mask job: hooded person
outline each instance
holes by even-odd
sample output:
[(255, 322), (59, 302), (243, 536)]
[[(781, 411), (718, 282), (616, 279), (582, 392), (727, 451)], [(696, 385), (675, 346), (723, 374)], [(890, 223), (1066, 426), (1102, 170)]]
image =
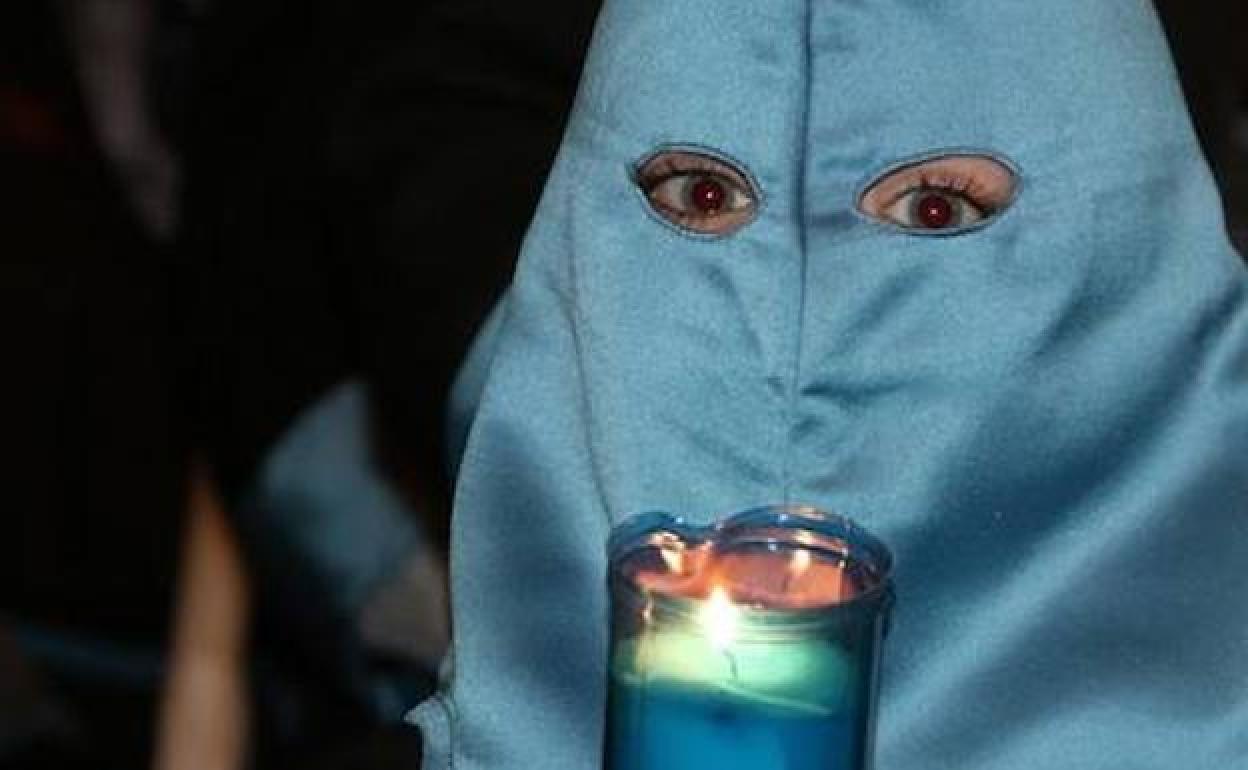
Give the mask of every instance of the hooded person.
[(1143, 0), (949, 2), (794, 0), (610, 0), (601, 15), (575, 109), (508, 294), (460, 379), (458, 424), (463, 436), (452, 538), (453, 656), (442, 693), (413, 713), (426, 738), (425, 768), (581, 770), (601, 766), (608, 624), (606, 541), (612, 529), (642, 512), (664, 510), (697, 524), (767, 503), (804, 503), (852, 516), (893, 547), (897, 601), (885, 653), (877, 749), (880, 769), (1230, 768), (1248, 759), (1248, 280), (1224, 233), (1218, 197), (1194, 137), (1153, 10)]

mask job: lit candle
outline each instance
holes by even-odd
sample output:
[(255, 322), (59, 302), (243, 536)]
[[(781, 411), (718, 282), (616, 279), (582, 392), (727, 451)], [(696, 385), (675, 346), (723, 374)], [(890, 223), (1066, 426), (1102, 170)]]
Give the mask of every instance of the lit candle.
[(803, 508), (756, 511), (731, 518), (705, 532), (682, 530), (665, 519), (613, 546), (614, 619), (606, 757), (608, 770), (667, 770), (702, 766), (725, 770), (856, 770), (868, 767), (878, 649), (889, 595), (887, 551), (846, 520)]

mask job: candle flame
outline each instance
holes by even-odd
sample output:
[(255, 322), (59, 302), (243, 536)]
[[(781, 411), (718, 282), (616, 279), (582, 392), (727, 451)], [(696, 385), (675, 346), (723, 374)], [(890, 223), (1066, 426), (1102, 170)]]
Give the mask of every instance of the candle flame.
[(790, 574), (795, 579), (801, 576), (810, 568), (812, 559), (811, 554), (807, 549), (800, 549), (793, 552), (789, 567)]
[(738, 627), (739, 610), (722, 586), (713, 586), (707, 601), (701, 609), (699, 619), (711, 644), (719, 650), (725, 650), (731, 646), (737, 635)]
[(685, 568), (686, 552), (686, 546), (683, 540), (673, 533), (665, 532), (660, 532), (652, 535), (649, 539), (649, 545), (657, 550), (667, 570), (672, 573), (682, 574)]
[(684, 566), (684, 550), (682, 545), (678, 543), (665, 543), (660, 550), (661, 557), (665, 565), (670, 572), (679, 574), (683, 572)]

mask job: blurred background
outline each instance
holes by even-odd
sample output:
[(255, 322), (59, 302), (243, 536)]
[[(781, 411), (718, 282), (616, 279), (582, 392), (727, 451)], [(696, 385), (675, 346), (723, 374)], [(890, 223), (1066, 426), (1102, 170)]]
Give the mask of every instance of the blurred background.
[[(4, 511), (0, 523), (0, 768), (411, 768), (419, 766), (419, 737), (400, 723), (404, 711), (431, 691), (449, 631), (445, 595), (449, 492), (441, 448), (445, 393), (474, 330), (504, 285), (560, 135), (598, 4), (592, 0), (403, 0), (23, 0), (0, 5), (0, 288), (4, 361)], [(1229, 225), (1241, 248), (1248, 243), (1248, 53), (1236, 38), (1233, 1), (1164, 0), (1160, 4), (1200, 135), (1224, 192)]]

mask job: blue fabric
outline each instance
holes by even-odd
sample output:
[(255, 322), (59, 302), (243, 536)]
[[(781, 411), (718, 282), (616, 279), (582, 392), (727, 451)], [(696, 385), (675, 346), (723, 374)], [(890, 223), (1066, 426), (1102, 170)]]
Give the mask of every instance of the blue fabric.
[[(348, 380), (335, 385), (307, 407), (269, 449), (238, 512), (240, 528), (260, 590), (266, 621), (272, 625), (279, 669), (289, 656), (317, 666), (322, 682), (346, 686), (375, 718), (393, 722), (413, 700), (429, 693), (432, 677), (422, 664), (390, 665), (383, 672), (370, 664), (367, 639), (360, 635), (367, 604), (391, 583), (405, 578), (404, 570), (417, 559), (436, 559), (417, 517), (376, 463), (371, 445), (368, 390), (362, 381)], [(422, 604), (408, 607), (412, 614), (429, 608)]]
[[(576, 107), (501, 315), (465, 377), (479, 397), (460, 466), (453, 536), (454, 663), (446, 692), (416, 713), (429, 741), (426, 768), (580, 770), (600, 766), (606, 635), (605, 542), (611, 528), (638, 512), (663, 509), (698, 522), (765, 503), (804, 502), (855, 517), (894, 548), (898, 597), (884, 673), (877, 766), (882, 770), (1152, 770), (1248, 768), (1248, 282), (1225, 236), (1219, 201), (1192, 133), (1153, 11), (1142, 0), (608, 0)], [(899, 161), (956, 147), (1000, 154), (1020, 169), (1020, 197), (992, 225), (954, 237), (921, 237), (871, 222), (854, 209), (862, 186)], [(656, 220), (629, 176), (635, 163), (662, 145), (702, 146), (742, 164), (763, 195), (757, 219), (729, 238), (692, 238)]]
[(281, 583), (273, 588), (282, 595), (280, 601), (298, 611), (353, 624), (371, 593), (425, 545), (416, 517), (375, 463), (368, 433), (368, 399), (364, 385), (354, 380), (338, 384), (305, 410), (267, 453), (239, 513), (244, 532), (267, 578)]

